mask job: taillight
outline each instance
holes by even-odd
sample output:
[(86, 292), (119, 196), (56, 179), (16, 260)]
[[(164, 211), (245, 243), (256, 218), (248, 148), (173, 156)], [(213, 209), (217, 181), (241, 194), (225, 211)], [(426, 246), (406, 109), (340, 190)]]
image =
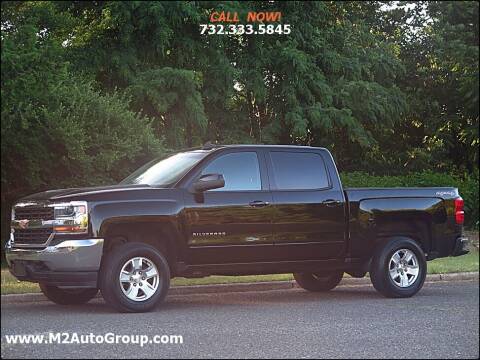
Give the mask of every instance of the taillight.
[(455, 219), (456, 223), (461, 225), (462, 224), (464, 223), (464, 200), (460, 197), (458, 198), (456, 198), (454, 202), (455, 208)]

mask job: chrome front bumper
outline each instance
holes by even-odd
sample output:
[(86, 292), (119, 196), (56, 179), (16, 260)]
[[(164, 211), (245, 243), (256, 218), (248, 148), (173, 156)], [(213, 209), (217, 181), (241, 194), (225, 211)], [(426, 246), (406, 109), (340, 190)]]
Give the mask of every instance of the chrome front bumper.
[(96, 286), (97, 274), (99, 269), (102, 256), (104, 239), (84, 239), (80, 240), (66, 240), (56, 245), (48, 246), (43, 249), (25, 249), (13, 247), (7, 243), (6, 250), (6, 259), (11, 273), (16, 277), (21, 280), (54, 284), (60, 286)]
[(39, 250), (10, 247), (6, 246), (6, 256), (7, 262), (10, 266), (12, 261), (32, 261), (44, 263), (47, 268), (52, 271), (97, 271), (99, 270), (103, 247), (103, 239), (84, 239), (80, 240), (67, 240), (53, 246), (48, 246), (44, 249)]

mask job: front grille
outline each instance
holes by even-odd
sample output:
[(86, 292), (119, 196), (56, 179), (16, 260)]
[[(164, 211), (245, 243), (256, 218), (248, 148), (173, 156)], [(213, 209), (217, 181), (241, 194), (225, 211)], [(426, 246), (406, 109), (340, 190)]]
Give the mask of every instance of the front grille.
[[(14, 234), (14, 242), (15, 246), (27, 245), (34, 246), (38, 245), (39, 247), (46, 243), (53, 231), (53, 227), (43, 228), (27, 228), (25, 229), (15, 229)], [(52, 207), (35, 205), (30, 205), (28, 206), (20, 206), (15, 208), (14, 210), (15, 220), (54, 220), (54, 208)]]
[(32, 245), (42, 245), (46, 243), (53, 230), (52, 228), (41, 228), (39, 229), (16, 229), (14, 232), (14, 241), (15, 245), (25, 244)]
[(24, 207), (19, 207), (15, 208), (15, 218), (18, 220), (28, 219), (29, 220), (39, 220), (37, 219), (46, 220), (54, 220), (54, 207), (34, 206), (26, 206)]

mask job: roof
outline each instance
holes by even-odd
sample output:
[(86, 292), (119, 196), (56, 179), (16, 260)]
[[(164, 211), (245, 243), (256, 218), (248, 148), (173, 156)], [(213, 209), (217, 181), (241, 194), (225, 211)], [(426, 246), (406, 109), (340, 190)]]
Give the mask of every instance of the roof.
[(307, 149), (326, 150), (322, 147), (315, 147), (299, 145), (276, 145), (254, 144), (210, 144), (208, 143), (201, 147), (195, 149), (202, 150), (212, 150), (222, 148), (267, 148), (282, 149), (280, 148), (289, 149)]

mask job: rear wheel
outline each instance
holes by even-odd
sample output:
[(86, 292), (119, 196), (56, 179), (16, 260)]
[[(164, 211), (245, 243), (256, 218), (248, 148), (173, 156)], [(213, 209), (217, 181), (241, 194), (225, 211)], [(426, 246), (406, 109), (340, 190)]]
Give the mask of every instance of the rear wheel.
[(168, 263), (160, 251), (149, 245), (142, 243), (127, 243), (117, 247), (109, 254), (107, 254), (100, 273), (100, 287), (102, 295), (107, 303), (122, 312), (145, 312), (152, 309), (164, 300), (167, 294), (170, 283), (170, 272)]
[(299, 285), (306, 290), (314, 292), (319, 292), (328, 291), (336, 287), (340, 282), (343, 276), (343, 272), (339, 271), (328, 273), (295, 273), (293, 274), (296, 281)]
[(73, 288), (65, 289), (41, 283), (39, 285), (41, 290), (46, 297), (53, 302), (62, 305), (75, 305), (87, 303), (90, 300), (95, 297), (99, 290), (95, 288)]
[(427, 269), (427, 265), (424, 252), (416, 242), (407, 238), (396, 238), (377, 250), (372, 260), (370, 275), (372, 283), (376, 290), (385, 296), (395, 298), (410, 297), (416, 294), (422, 287), (426, 277)]

